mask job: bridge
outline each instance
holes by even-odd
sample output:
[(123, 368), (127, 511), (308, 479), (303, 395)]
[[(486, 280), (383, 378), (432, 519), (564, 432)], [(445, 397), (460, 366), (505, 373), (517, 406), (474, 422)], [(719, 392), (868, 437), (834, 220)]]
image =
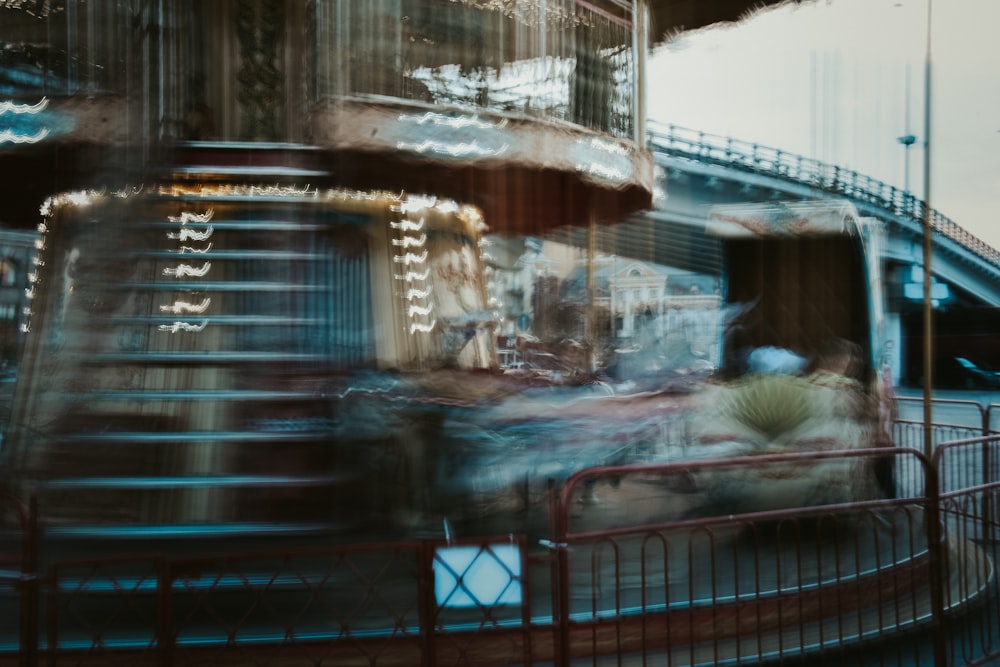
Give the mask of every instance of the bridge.
[[(847, 169), (769, 147), (671, 125), (649, 123), (648, 139), (660, 173), (655, 207), (618, 229), (619, 243), (634, 247), (655, 230), (651, 259), (664, 264), (709, 273), (721, 272), (721, 260), (717, 243), (702, 232), (710, 205), (839, 197), (853, 203), (861, 215), (885, 221), (888, 238), (884, 248), (889, 310), (887, 314), (888, 339), (896, 342), (890, 360), (896, 380), (913, 380), (912, 360), (907, 362), (906, 340), (920, 338), (918, 311), (923, 288), (918, 286), (921, 267), (924, 202), (908, 192), (862, 174)], [(931, 296), (939, 296), (937, 317), (946, 331), (966, 327), (972, 313), (991, 315), (990, 310), (1000, 307), (1000, 252), (934, 209), (930, 216), (933, 233), (932, 278), (938, 284)]]

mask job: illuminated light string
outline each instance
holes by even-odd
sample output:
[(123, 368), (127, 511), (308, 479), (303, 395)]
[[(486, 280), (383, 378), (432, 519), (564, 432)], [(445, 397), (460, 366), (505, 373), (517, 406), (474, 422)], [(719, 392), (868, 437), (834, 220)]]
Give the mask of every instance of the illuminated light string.
[(426, 281), (430, 274), (430, 270), (429, 268), (420, 273), (413, 271), (409, 271), (405, 274), (394, 274), (394, 279), (409, 282), (422, 281)]
[(620, 170), (595, 163), (586, 165), (578, 164), (576, 166), (577, 171), (594, 175), (610, 180), (624, 180), (628, 175)]
[[(402, 232), (422, 232), (426, 223), (424, 216), (414, 220), (404, 216), (429, 210), (448, 215), (454, 215), (476, 233), (488, 231), (479, 209), (471, 205), (461, 205), (453, 200), (427, 196), (381, 191), (364, 191), (337, 189), (318, 190), (309, 186), (255, 185), (197, 185), (173, 184), (156, 187), (152, 193), (168, 196), (235, 197), (261, 196), (272, 197), (308, 197), (320, 203), (334, 204), (369, 203), (385, 205), (392, 211), (402, 214), (403, 219), (390, 222), (391, 227)], [(60, 194), (48, 198), (39, 210), (44, 217), (51, 217), (57, 208), (67, 206), (87, 206), (110, 195), (104, 191), (79, 191)], [(408, 252), (393, 256), (393, 261), (408, 267), (406, 273), (393, 275), (395, 279), (408, 283), (428, 281), (430, 270), (425, 266), (429, 253), (425, 250), (418, 254)], [(213, 235), (214, 229), (210, 226), (203, 230), (195, 230), (185, 227), (167, 233), (167, 238), (183, 243), (188, 241), (205, 242)], [(210, 262), (198, 268), (185, 264), (163, 270), (164, 274), (177, 277), (188, 276), (200, 277), (208, 273)], [(184, 225), (189, 222), (208, 222), (212, 218), (213, 208), (200, 213), (188, 212), (167, 218), (172, 222)], [(203, 330), (209, 324), (207, 319), (200, 324), (181, 322), (159, 327), (161, 331), (180, 332), (195, 332)], [(497, 153), (495, 149), (484, 148), (474, 143), (446, 147), (448, 152), (458, 155), (464, 152)], [(419, 236), (404, 236), (393, 244), (404, 249), (422, 247), (426, 242), (426, 234)], [(436, 319), (429, 322), (410, 322), (410, 333), (429, 332), (436, 326)], [(125, 198), (146, 192), (143, 186), (111, 192), (110, 196)], [(404, 291), (407, 301), (430, 298), (430, 289)], [(202, 254), (213, 248), (210, 242), (204, 249), (182, 244), (175, 252)], [(416, 307), (410, 317), (427, 316), (432, 312), (432, 305), (410, 304)], [(179, 301), (162, 307), (163, 312), (181, 312), (187, 303)], [(428, 116), (419, 122), (442, 122), (439, 118)], [(39, 251), (45, 251), (44, 239), (35, 243)], [(463, 126), (473, 121), (465, 120), (454, 121), (455, 126)], [(436, 148), (431, 143), (425, 149)], [(44, 231), (44, 222), (38, 229)], [(505, 145), (499, 152), (507, 150)], [(481, 252), (481, 258), (488, 257)], [(188, 304), (198, 307), (202, 304)]]
[(47, 108), (49, 101), (47, 97), (43, 97), (40, 101), (33, 105), (25, 104), (18, 104), (11, 101), (6, 101), (0, 102), (0, 115), (10, 112), (16, 114), (25, 114), (34, 115), (43, 111)]
[(623, 145), (605, 140), (596, 137), (592, 137), (589, 142), (591, 147), (609, 153), (627, 157), (632, 154), (630, 150)]
[(211, 303), (211, 298), (205, 297), (201, 302), (196, 304), (184, 301), (176, 301), (170, 305), (159, 305), (160, 312), (169, 312), (175, 314), (203, 314), (207, 309)]
[[(0, 0), (0, 8), (16, 10), (22, 10), (27, 14), (36, 18), (46, 18), (52, 14), (62, 11), (66, 8), (58, 6), (52, 8), (48, 0), (38, 7), (37, 0)], [(24, 7), (27, 3), (28, 7)]]
[(172, 276), (177, 278), (186, 277), (203, 277), (208, 273), (211, 268), (211, 262), (206, 261), (199, 269), (187, 264), (180, 264), (175, 268), (168, 267), (163, 269), (163, 275)]
[(396, 246), (400, 246), (405, 249), (411, 247), (421, 247), (425, 245), (427, 238), (426, 234), (423, 234), (419, 237), (405, 236), (401, 239), (392, 239), (392, 245)]
[[(405, 310), (409, 319), (408, 330), (411, 336), (417, 333), (427, 333), (433, 330), (437, 320), (422, 322), (417, 319), (428, 318), (433, 312), (433, 306), (429, 301), (431, 286), (424, 289), (411, 287), (404, 292), (405, 301), (409, 304)], [(400, 232), (402, 237), (391, 239), (391, 245), (405, 249), (424, 247), (427, 241), (427, 234), (423, 231), (426, 221), (423, 216), (416, 221), (405, 218), (401, 220), (389, 222), (390, 227)], [(425, 265), (430, 253), (425, 249), (421, 254), (410, 252), (394, 256), (392, 261), (408, 266), (415, 265), (424, 266), (423, 273), (410, 269), (404, 274), (394, 276), (397, 280), (410, 284), (416, 281), (426, 282), (431, 270)], [(389, 206), (390, 210), (405, 216), (412, 212), (424, 210), (438, 205), (437, 197), (420, 197), (415, 196), (397, 201)], [(420, 236), (409, 235), (420, 231)]]
[(415, 288), (411, 288), (407, 290), (406, 294), (406, 298), (411, 301), (416, 298), (425, 299), (429, 297), (432, 291), (432, 287), (427, 287), (429, 288), (423, 290)]
[(112, 192), (113, 197), (122, 199), (138, 195), (144, 190), (144, 186), (140, 186), (134, 187), (128, 187)]
[(481, 145), (478, 141), (452, 143), (428, 140), (417, 143), (397, 142), (396, 146), (397, 150), (408, 150), (423, 154), (430, 152), (445, 154), (453, 157), (470, 156), (487, 157), (505, 154), (509, 149), (509, 144), (504, 144), (496, 148)]
[(193, 324), (188, 322), (178, 321), (171, 324), (166, 324), (158, 326), (158, 330), (172, 333), (185, 332), (197, 333), (203, 331), (207, 326), (210, 320), (206, 319), (199, 324)]
[(207, 247), (201, 248), (196, 248), (189, 246), (180, 246), (176, 252), (179, 254), (184, 254), (188, 252), (198, 254), (204, 254), (210, 251), (213, 245), (212, 243), (208, 243)]
[(515, 0), (449, 0), (453, 3), (460, 4), (474, 9), (499, 13), (509, 19), (516, 20), (528, 26), (534, 26), (543, 25), (596, 27), (596, 17), (590, 12), (575, 12), (560, 6), (553, 6), (540, 0), (519, 1)]
[[(201, 213), (185, 211), (178, 216), (167, 216), (170, 222), (182, 225), (180, 231), (167, 233), (167, 238), (183, 242), (191, 240), (196, 241), (205, 241), (213, 235), (214, 229), (210, 226), (201, 232), (183, 226), (189, 223), (207, 223), (213, 218), (214, 209), (210, 208)], [(160, 305), (160, 311), (172, 313), (176, 315), (187, 314), (204, 314), (211, 304), (211, 297), (204, 297), (200, 303), (194, 303), (178, 300), (171, 304)], [(178, 278), (187, 277), (204, 277), (211, 268), (211, 262), (206, 261), (199, 269), (187, 264), (179, 264), (175, 267), (163, 268), (162, 274)], [(159, 325), (158, 330), (174, 334), (182, 332), (189, 333), (201, 332), (207, 327), (209, 320), (205, 319), (200, 325), (179, 321), (169, 325)], [(187, 252), (198, 254), (206, 254), (214, 245), (209, 242), (204, 248), (196, 248), (191, 246), (181, 245), (176, 252), (183, 254)]]
[(166, 237), (173, 240), (178, 240), (182, 242), (191, 240), (196, 241), (206, 241), (214, 234), (214, 228), (210, 226), (203, 231), (199, 231), (188, 228), (183, 228), (176, 232), (168, 232)]
[(421, 264), (425, 263), (428, 257), (428, 251), (424, 250), (422, 254), (407, 253), (403, 255), (393, 255), (393, 262), (400, 263), (407, 265), (414, 264)]
[(0, 144), (7, 143), (12, 143), (21, 144), (28, 143), (33, 144), (41, 141), (48, 136), (49, 132), (48, 128), (43, 128), (33, 135), (16, 134), (11, 129), (6, 129), (0, 132)]
[(210, 221), (214, 214), (214, 209), (207, 209), (203, 214), (198, 214), (186, 212), (182, 212), (180, 216), (168, 216), (168, 221), (183, 225), (189, 222), (196, 222), (205, 223)]
[[(397, 198), (396, 203), (389, 206), (390, 211), (406, 214), (410, 212), (424, 210), (434, 208), (437, 204), (438, 200), (436, 196), (410, 195), (409, 196)], [(404, 220), (397, 224), (404, 225), (409, 221)], [(422, 218), (420, 224), (424, 221)]]
[(410, 324), (409, 331), (411, 334), (419, 332), (422, 333), (428, 333), (432, 331), (436, 325), (436, 320), (432, 320), (430, 323), (424, 324), (414, 322)]
[[(31, 303), (35, 297), (35, 284), (40, 282), (41, 278), (37, 268), (27, 275), (29, 280), (30, 286), (25, 289), (25, 296), (28, 303), (22, 307), (22, 314), (26, 317), (20, 325), (20, 331), (26, 334), (31, 332), (31, 326), (33, 311)], [(32, 257), (31, 262), (34, 267), (42, 267), (46, 265), (41, 253), (46, 249), (46, 236), (48, 232), (48, 227), (44, 220), (37, 225), (39, 236), (35, 241), (34, 245), (37, 251)]]
[[(317, 190), (307, 186), (303, 188), (291, 186), (199, 185), (172, 184), (159, 186), (154, 190), (155, 194), (167, 196), (180, 196), (189, 195), (211, 197), (240, 196), (277, 196), (300, 197), (306, 195), (323, 202), (369, 202), (387, 204), (392, 211), (405, 213), (429, 209), (444, 213), (458, 213), (461, 218), (476, 224), (482, 224), (481, 214), (475, 206), (459, 204), (453, 200), (440, 200), (436, 197), (383, 191), (363, 191), (339, 189)], [(42, 215), (48, 217), (56, 207), (68, 205), (86, 205), (97, 199), (108, 196), (106, 192), (91, 190), (65, 193), (49, 197), (41, 208)], [(126, 188), (110, 193), (116, 197), (125, 198), (143, 193), (147, 189), (140, 187)], [(405, 225), (410, 221), (400, 221), (395, 224)]]
[(250, 195), (258, 194), (269, 195), (281, 195), (308, 196), (317, 194), (318, 191), (312, 188), (308, 185), (300, 187), (294, 186), (258, 186), (252, 185), (249, 187)]
[[(446, 214), (456, 214), (465, 221), (473, 225), (480, 231), (486, 228), (479, 209), (471, 205), (460, 205), (453, 200), (440, 200), (436, 197), (383, 191), (365, 191), (338, 189), (320, 190), (282, 186), (210, 185), (206, 184), (198, 185), (170, 184), (159, 187), (157, 191), (160, 195), (171, 196), (191, 196), (214, 197), (239, 196), (256, 196), (260, 195), (298, 197), (307, 196), (319, 202), (338, 203), (349, 203), (368, 202), (387, 205), (391, 211), (405, 213), (430, 209)], [(401, 225), (406, 223), (401, 221), (396, 223)]]
[(74, 206), (81, 207), (90, 205), (95, 201), (105, 196), (104, 193), (93, 190), (83, 190), (59, 194), (47, 198), (40, 208), (41, 215), (45, 217), (51, 217), (54, 213), (55, 209), (64, 206)]
[(417, 304), (411, 304), (408, 309), (408, 314), (411, 318), (415, 315), (425, 316), (429, 315), (433, 312), (433, 308), (430, 306), (421, 306)]
[[(18, 104), (9, 100), (0, 102), (0, 117), (9, 112), (18, 115), (27, 114), (33, 116), (42, 112), (49, 104), (49, 98), (43, 97), (37, 104)], [(12, 143), (17, 144), (36, 144), (49, 135), (49, 128), (44, 127), (33, 134), (19, 134), (10, 129), (0, 131), (0, 144)]]
[(390, 222), (390, 227), (406, 232), (418, 232), (422, 230), (425, 224), (425, 218), (422, 216), (418, 222), (414, 222), (408, 219), (404, 219), (398, 222), (394, 221)]
[(499, 129), (505, 127), (508, 123), (508, 119), (502, 119), (496, 123), (480, 120), (478, 116), (467, 117), (463, 116), (456, 117), (434, 112), (428, 112), (421, 115), (401, 114), (398, 119), (405, 122), (413, 122), (418, 125), (429, 123), (460, 129), (471, 127), (478, 129)]

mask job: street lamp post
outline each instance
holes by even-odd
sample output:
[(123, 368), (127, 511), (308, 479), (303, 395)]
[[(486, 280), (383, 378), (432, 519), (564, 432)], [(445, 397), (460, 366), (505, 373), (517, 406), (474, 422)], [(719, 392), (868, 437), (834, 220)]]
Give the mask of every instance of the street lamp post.
[(932, 412), (933, 354), (933, 312), (931, 295), (932, 257), (932, 215), (930, 202), (931, 198), (931, 66), (932, 1), (927, 0), (927, 23), (925, 65), (924, 108), (924, 167), (923, 240), (922, 246), (924, 267), (923, 280), (923, 322), (924, 350), (923, 359), (924, 373), (923, 402), (924, 453), (930, 459), (933, 452)]
[(909, 150), (916, 142), (916, 136), (912, 134), (907, 134), (898, 138), (898, 142), (904, 146), (904, 194), (909, 195), (910, 193), (910, 159)]
[(897, 139), (904, 147), (904, 194), (910, 195), (910, 147), (916, 143), (917, 137), (911, 132), (910, 117), (911, 98), (910, 91), (910, 68), (907, 63), (905, 74), (904, 111), (905, 134)]

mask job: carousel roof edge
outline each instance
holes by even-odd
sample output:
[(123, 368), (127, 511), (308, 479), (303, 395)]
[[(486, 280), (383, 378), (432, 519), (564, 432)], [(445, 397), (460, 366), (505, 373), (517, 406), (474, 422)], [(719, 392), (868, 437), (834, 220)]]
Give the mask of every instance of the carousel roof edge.
[(799, 5), (816, 1), (814, 0), (715, 0), (708, 2), (701, 0), (649, 0), (651, 23), (651, 41), (654, 46), (664, 44), (680, 33), (707, 28), (718, 24), (735, 23), (748, 19), (759, 11), (789, 5)]

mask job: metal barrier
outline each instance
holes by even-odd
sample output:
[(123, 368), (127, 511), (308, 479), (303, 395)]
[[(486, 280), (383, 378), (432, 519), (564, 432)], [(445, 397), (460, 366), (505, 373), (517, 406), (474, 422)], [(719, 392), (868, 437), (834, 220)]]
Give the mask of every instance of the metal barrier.
[(191, 557), (155, 555), (61, 561), (48, 570), (46, 655), (48, 665), (81, 665), (99, 662), (170, 665), (317, 664), (352, 665), (529, 664), (532, 645), (529, 607), (533, 597), (524, 537), (505, 537), (455, 541), (423, 541)]
[[(923, 437), (924, 425), (922, 421), (906, 420), (897, 420), (893, 425), (893, 441), (896, 446), (919, 450), (923, 448)], [(982, 435), (981, 427), (973, 426), (938, 424), (932, 424), (933, 441), (936, 445), (949, 441), (974, 437)]]
[[(751, 465), (744, 459), (717, 460), (699, 464), (594, 469), (571, 478), (562, 491), (556, 533), (559, 544), (560, 664), (599, 664), (608, 654), (671, 665), (720, 664), (818, 658), (855, 665), (870, 641), (885, 640), (921, 627), (936, 627), (938, 615), (954, 611), (977, 593), (980, 581), (967, 578), (951, 586), (943, 604), (935, 588), (937, 563), (946, 549), (936, 533), (935, 483), (931, 469), (917, 452), (888, 448), (865, 453), (837, 452), (755, 457)], [(871, 499), (870, 486), (860, 483), (851, 494), (860, 501), (803, 507), (814, 499), (832, 498), (843, 491), (843, 479), (855, 477), (886, 456), (913, 460), (925, 470), (926, 487), (917, 495), (889, 500)], [(617, 480), (622, 511), (578, 512), (578, 499), (592, 479)], [(933, 632), (934, 642), (896, 647), (904, 661), (933, 651), (942, 638)], [(769, 499), (743, 497), (753, 479), (757, 490), (769, 487)], [(640, 510), (657, 507), (651, 516)]]
[[(991, 429), (990, 407), (973, 400), (933, 398), (931, 403), (932, 407), (932, 420), (935, 431), (943, 438), (934, 442), (940, 442), (989, 434)], [(915, 422), (918, 414), (922, 420), (923, 399), (915, 397), (895, 397), (895, 403), (902, 422)], [(946, 414), (951, 421), (946, 421), (940, 417)], [(962, 434), (963, 430), (969, 434)], [(907, 418), (906, 414), (913, 415)]]
[[(52, 561), (40, 582), (34, 579), (37, 539), (30, 508), (16, 506), (21, 551), (10, 560), (19, 580), (5, 595), (20, 608), (18, 631), (21, 664), (78, 665), (100, 664), (165, 665), (395, 665), (604, 664), (608, 661), (682, 665), (748, 662), (860, 665), (905, 664), (978, 665), (1000, 656), (1000, 586), (994, 569), (1000, 554), (1000, 434), (939, 444), (932, 460), (907, 447), (591, 468), (549, 488), (551, 531), (538, 545), (519, 535), (461, 540), (430, 540), (201, 555), (144, 554)], [(897, 483), (887, 490), (875, 471), (891, 460)], [(46, 619), (43, 638), (32, 620)]]
[(985, 407), (984, 418), (984, 435), (995, 433), (1000, 433), (1000, 404), (993, 403)]
[(949, 640), (948, 644), (947, 665), (971, 665), (990, 664), (1000, 656), (1000, 583), (995, 570), (1000, 558), (1000, 436), (994, 435), (943, 444), (935, 452), (934, 463), (941, 481), (939, 509), (945, 532), (957, 544), (974, 545), (987, 557), (971, 570), (960, 575), (983, 588), (976, 611), (950, 620), (946, 629)]
[(9, 625), (5, 627), (0, 624), (0, 645), (16, 647), (19, 659), (17, 664), (26, 667), (36, 665), (38, 640), (38, 598), (36, 513), (34, 503), (26, 505), (16, 498), (4, 492), (0, 492), (0, 527), (4, 535), (0, 549), (0, 596), (2, 615)]

